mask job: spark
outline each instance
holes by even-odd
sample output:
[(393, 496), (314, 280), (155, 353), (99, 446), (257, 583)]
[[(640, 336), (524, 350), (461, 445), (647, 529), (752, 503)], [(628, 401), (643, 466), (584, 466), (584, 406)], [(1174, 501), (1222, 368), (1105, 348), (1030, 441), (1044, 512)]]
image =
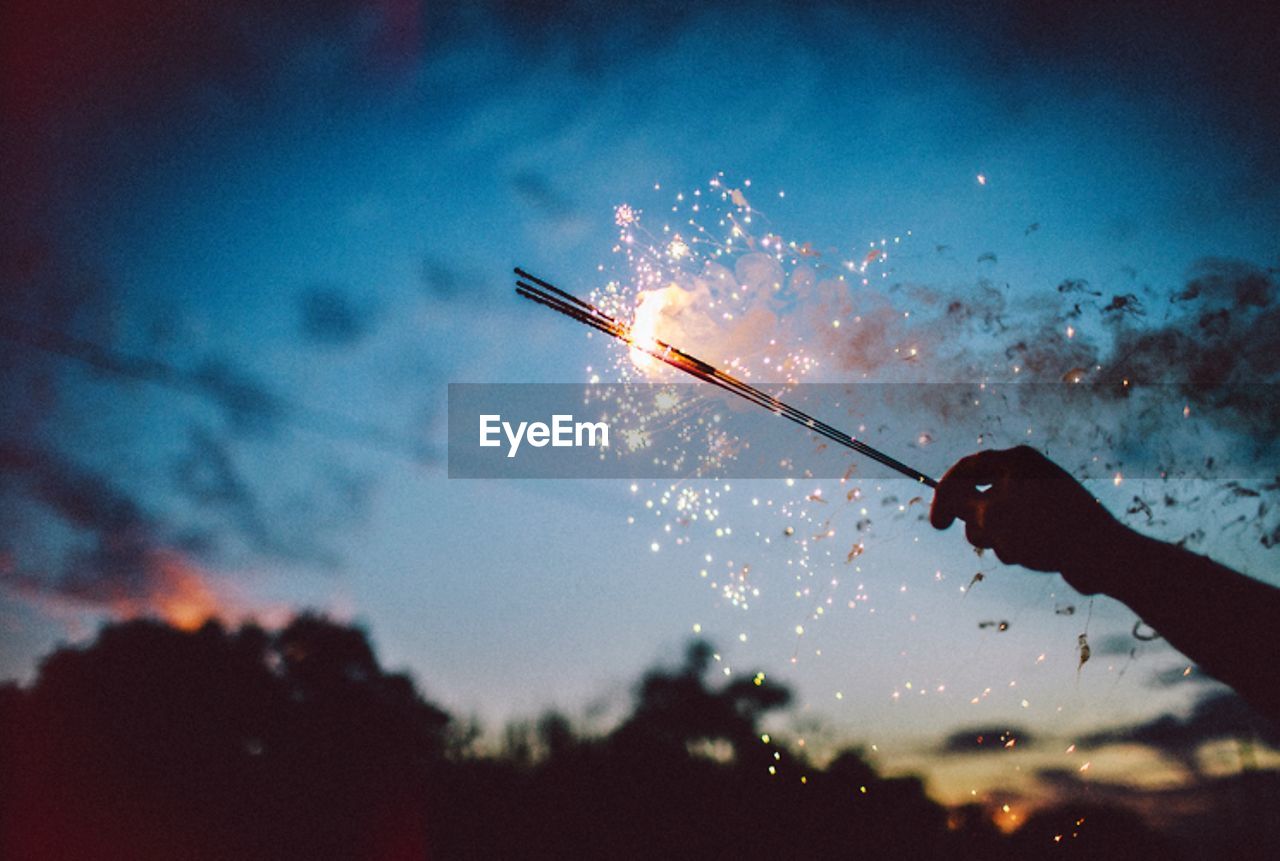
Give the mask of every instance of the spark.
[(629, 205), (624, 203), (615, 207), (614, 214), (615, 224), (620, 227), (627, 227), (635, 223), (637, 219), (637, 214), (633, 208)]
[(629, 326), (618, 321), (595, 306), (565, 292), (517, 267), (517, 294), (618, 339), (650, 357), (738, 396), (880, 463), (929, 487), (938, 486), (934, 479), (863, 442), (803, 412), (696, 357), (653, 337), (653, 330), (662, 306), (653, 307), (647, 303), (659, 301), (645, 298), (637, 312), (637, 319)]
[[(744, 345), (736, 334), (757, 332), (762, 309), (791, 301), (799, 269), (832, 270), (833, 284), (874, 286), (886, 276), (887, 261), (912, 232), (893, 233), (845, 252), (786, 237), (754, 204), (785, 199), (787, 193), (726, 179), (723, 171), (696, 188), (666, 191), (673, 215), (652, 225), (636, 203), (621, 204), (612, 211), (617, 232), (612, 250), (626, 265), (627, 276), (606, 281), (580, 300), (518, 268), (517, 293), (619, 342), (613, 366), (625, 382), (653, 377), (669, 367), (715, 386), (823, 437), (817, 444), (854, 450), (931, 487), (933, 479), (865, 445), (866, 426), (847, 434), (785, 403), (786, 394), (761, 392), (758, 380), (790, 387), (825, 367), (826, 355), (812, 351), (845, 336), (862, 338), (871, 321), (838, 306), (818, 317), (821, 341), (766, 335)], [(703, 397), (676, 395), (680, 389), (655, 387), (660, 393), (616, 406), (629, 417), (643, 417), (628, 445), (660, 457), (658, 431), (688, 426), (679, 457), (668, 464), (678, 477), (668, 488), (630, 489), (645, 506), (627, 521), (643, 523), (651, 513), (661, 531), (650, 550), (671, 552), (699, 538), (724, 540), (722, 558), (691, 568), (718, 602), (742, 611), (757, 600), (768, 581), (749, 580), (750, 559), (726, 560), (723, 556), (746, 552), (743, 539), (732, 540), (734, 507), (723, 503), (729, 489), (703, 483), (701, 469), (716, 469), (750, 444), (733, 437)], [(740, 504), (784, 518), (783, 526), (753, 531), (758, 545), (786, 555), (776, 570), (795, 581), (773, 591), (805, 602), (804, 616), (790, 618), (781, 630), (794, 627), (795, 637), (810, 641), (817, 635), (814, 625), (837, 609), (876, 611), (862, 586), (840, 585), (850, 572), (861, 574), (872, 521), (862, 507), (856, 533), (839, 543), (827, 540), (843, 529), (844, 503), (804, 485), (813, 479), (786, 457), (780, 467), (794, 471), (782, 498), (747, 494)], [(937, 349), (914, 338), (889, 347), (903, 363), (922, 363)], [(742, 262), (771, 258), (777, 265), (762, 277), (743, 274)], [(845, 488), (847, 503), (870, 505), (856, 484)], [(918, 429), (907, 441), (923, 448), (934, 439)], [(899, 309), (899, 320), (916, 321), (915, 313)], [(851, 464), (840, 484), (850, 483), (857, 464)], [(771, 561), (759, 560), (760, 571), (775, 570)], [(920, 497), (896, 508), (905, 514)], [(604, 372), (589, 368), (587, 375), (599, 380)], [(680, 348), (696, 346), (699, 359)], [(663, 216), (666, 204), (651, 207)]]

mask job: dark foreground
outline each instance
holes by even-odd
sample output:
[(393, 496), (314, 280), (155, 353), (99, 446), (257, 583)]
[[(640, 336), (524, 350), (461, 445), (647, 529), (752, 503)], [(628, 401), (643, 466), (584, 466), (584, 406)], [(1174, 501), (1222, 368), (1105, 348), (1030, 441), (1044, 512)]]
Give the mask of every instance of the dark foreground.
[[(1201, 848), (1156, 832), (1123, 806), (1076, 803), (1038, 812), (1015, 835), (1003, 836), (981, 806), (948, 811), (930, 799), (916, 778), (884, 779), (853, 749), (821, 769), (810, 766), (776, 740), (762, 741), (762, 716), (787, 704), (789, 691), (748, 677), (716, 689), (706, 684), (710, 647), (694, 643), (681, 668), (651, 671), (638, 683), (633, 711), (608, 734), (583, 738), (558, 714), (508, 728), (500, 752), (479, 753), (476, 729), (423, 699), (408, 676), (382, 670), (362, 631), (304, 615), (276, 633), (250, 625), (231, 631), (213, 622), (192, 633), (145, 620), (107, 627), (87, 649), (61, 649), (47, 658), (31, 688), (0, 687), (0, 858), (274, 859), (295, 858), (701, 857), (1011, 858), (1189, 858), (1205, 855)], [(1269, 848), (1246, 822), (1212, 837), (1237, 858), (1264, 857)], [(1276, 798), (1273, 772), (1250, 776), (1264, 797)]]

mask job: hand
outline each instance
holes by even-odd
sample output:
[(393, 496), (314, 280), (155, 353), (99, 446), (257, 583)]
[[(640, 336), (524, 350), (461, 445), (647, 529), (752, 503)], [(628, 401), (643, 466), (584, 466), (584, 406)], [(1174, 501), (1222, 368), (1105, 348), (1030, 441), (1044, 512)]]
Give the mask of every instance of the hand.
[(1037, 571), (1060, 571), (1072, 586), (1087, 595), (1104, 590), (1108, 584), (1098, 582), (1097, 572), (1106, 567), (1098, 564), (1099, 556), (1114, 553), (1126, 530), (1081, 484), (1033, 448), (1021, 446), (1012, 449), (983, 451), (959, 460), (938, 483), (929, 518), (936, 529), (947, 529), (957, 517), (966, 523), (966, 537), (975, 547), (992, 549), (1004, 564), (1020, 564)]

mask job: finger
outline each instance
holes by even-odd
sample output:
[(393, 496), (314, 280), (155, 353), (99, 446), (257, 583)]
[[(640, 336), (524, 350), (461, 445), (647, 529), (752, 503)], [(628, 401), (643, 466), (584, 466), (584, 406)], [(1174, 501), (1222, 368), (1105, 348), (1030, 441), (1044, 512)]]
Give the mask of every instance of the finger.
[(975, 488), (956, 485), (945, 487), (940, 483), (935, 495), (930, 512), (930, 521), (936, 529), (947, 529), (957, 517), (967, 522), (974, 518), (976, 508), (980, 504), (982, 493)]
[(1028, 561), (1044, 548), (1046, 542), (1039, 534), (1044, 525), (1033, 515), (1029, 514), (1025, 501), (1021, 502), (1012, 495), (1001, 492), (1001, 485), (989, 490), (982, 520), (984, 540), (989, 542), (998, 559), (1005, 564), (1017, 564), (1031, 567)]
[(1020, 564), (1021, 559), (1015, 548), (1007, 542), (997, 541), (993, 544), (993, 551), (1001, 563), (1008, 565)]
[(947, 529), (956, 518), (967, 519), (965, 515), (972, 510), (977, 498), (977, 485), (993, 483), (1007, 471), (1008, 451), (985, 450), (961, 459), (943, 476), (936, 489), (930, 515), (931, 524), (938, 529)]
[(1015, 500), (1011, 499), (1002, 485), (996, 485), (985, 494), (984, 505), (980, 522), (983, 529), (983, 536), (1001, 561), (1008, 563), (1019, 555), (1018, 548), (1026, 540), (1027, 526), (1022, 516), (1023, 512)]
[(985, 449), (960, 459), (944, 476), (944, 481), (949, 478), (961, 480), (975, 485), (993, 483), (999, 478), (1007, 473), (1011, 463), (1018, 455), (1018, 448), (1001, 450)]
[(976, 520), (966, 522), (965, 531), (966, 539), (975, 547), (986, 549), (992, 547), (991, 538), (988, 530), (984, 529), (982, 525)]

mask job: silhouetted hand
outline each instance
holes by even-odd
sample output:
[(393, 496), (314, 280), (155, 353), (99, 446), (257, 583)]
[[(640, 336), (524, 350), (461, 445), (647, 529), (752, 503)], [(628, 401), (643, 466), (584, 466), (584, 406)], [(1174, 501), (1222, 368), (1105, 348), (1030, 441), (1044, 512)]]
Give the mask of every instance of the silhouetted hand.
[(959, 460), (939, 482), (931, 509), (931, 524), (946, 530), (957, 517), (965, 521), (967, 539), (979, 548), (992, 548), (1001, 561), (1037, 570), (1061, 572), (1069, 584), (1084, 594), (1104, 593), (1126, 604), (1170, 643), (1200, 665), (1202, 669), (1231, 686), (1263, 714), (1280, 724), (1280, 638), (1273, 636), (1280, 619), (1280, 589), (1251, 578), (1186, 549), (1141, 534), (1121, 524), (1076, 480), (1033, 448), (1022, 446), (1012, 449), (983, 451)]
[(993, 549), (1000, 561), (1046, 572), (1061, 572), (1071, 585), (1087, 595), (1106, 590), (1107, 583), (1100, 582), (1096, 561), (1099, 551), (1117, 546), (1128, 531), (1083, 487), (1066, 472), (1031, 447), (1021, 446), (1012, 449), (983, 451), (959, 460), (942, 478), (935, 493), (930, 518), (935, 528), (946, 530), (957, 517), (966, 523), (966, 538), (976, 547)]

